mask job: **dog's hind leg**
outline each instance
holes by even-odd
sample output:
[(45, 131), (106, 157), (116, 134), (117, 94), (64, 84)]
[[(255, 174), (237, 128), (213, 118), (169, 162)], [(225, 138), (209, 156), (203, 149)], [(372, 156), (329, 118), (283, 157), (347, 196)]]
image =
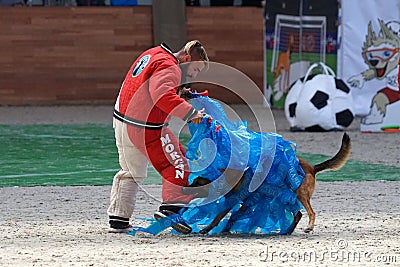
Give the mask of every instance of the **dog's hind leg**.
[(311, 232), (313, 230), (315, 221), (315, 214), (314, 210), (313, 210), (310, 202), (310, 198), (306, 196), (302, 195), (298, 195), (298, 198), (303, 205), (306, 209), (309, 219), (309, 223), (307, 228), (304, 231), (307, 233)]

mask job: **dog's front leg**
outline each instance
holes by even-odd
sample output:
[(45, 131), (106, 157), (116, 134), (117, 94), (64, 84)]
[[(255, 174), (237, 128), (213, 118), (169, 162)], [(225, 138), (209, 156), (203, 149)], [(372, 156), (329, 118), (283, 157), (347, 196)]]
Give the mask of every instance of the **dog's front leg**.
[(200, 231), (201, 234), (206, 234), (216, 226), (217, 226), (220, 221), (227, 215), (231, 208), (227, 208), (227, 209), (219, 213), (209, 225)]
[(308, 226), (304, 231), (307, 233), (311, 232), (313, 230), (315, 221), (315, 212), (314, 212), (310, 203), (310, 199), (307, 196), (303, 195), (298, 195), (298, 198), (303, 205), (306, 209), (307, 213), (309, 217), (309, 222)]

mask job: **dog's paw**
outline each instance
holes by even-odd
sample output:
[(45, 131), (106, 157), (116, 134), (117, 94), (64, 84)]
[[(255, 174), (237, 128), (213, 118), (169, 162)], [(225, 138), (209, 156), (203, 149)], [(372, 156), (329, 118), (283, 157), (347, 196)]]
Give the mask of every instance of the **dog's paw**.
[(211, 230), (207, 228), (205, 228), (201, 230), (200, 229), (199, 233), (204, 235), (209, 234), (207, 233)]

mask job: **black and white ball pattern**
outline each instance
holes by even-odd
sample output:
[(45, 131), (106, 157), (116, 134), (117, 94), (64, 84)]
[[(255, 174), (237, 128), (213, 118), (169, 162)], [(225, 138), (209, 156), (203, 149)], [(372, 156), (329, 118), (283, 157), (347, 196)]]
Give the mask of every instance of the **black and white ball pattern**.
[(354, 118), (353, 103), (350, 89), (342, 80), (335, 77), (330, 77), (326, 75), (310, 75), (305, 83), (304, 78), (298, 80), (291, 86), (285, 102), (285, 115), (291, 126), (291, 130), (316, 131), (320, 131), (343, 130), (351, 124)]

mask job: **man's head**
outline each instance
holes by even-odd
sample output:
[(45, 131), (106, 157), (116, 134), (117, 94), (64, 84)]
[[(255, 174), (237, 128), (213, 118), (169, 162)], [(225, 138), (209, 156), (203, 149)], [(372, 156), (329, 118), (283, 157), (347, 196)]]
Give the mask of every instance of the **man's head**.
[(187, 61), (204, 61), (205, 64), (208, 64), (209, 59), (205, 50), (201, 43), (197, 40), (193, 40), (186, 43), (184, 47), (182, 49), (185, 53), (185, 54), (190, 56), (189, 60)]
[(203, 70), (208, 68), (209, 59), (205, 50), (201, 43), (197, 40), (193, 40), (186, 43), (184, 47), (174, 55), (179, 59), (180, 63), (187, 63), (185, 67), (186, 76), (190, 78), (195, 78), (199, 72)]

